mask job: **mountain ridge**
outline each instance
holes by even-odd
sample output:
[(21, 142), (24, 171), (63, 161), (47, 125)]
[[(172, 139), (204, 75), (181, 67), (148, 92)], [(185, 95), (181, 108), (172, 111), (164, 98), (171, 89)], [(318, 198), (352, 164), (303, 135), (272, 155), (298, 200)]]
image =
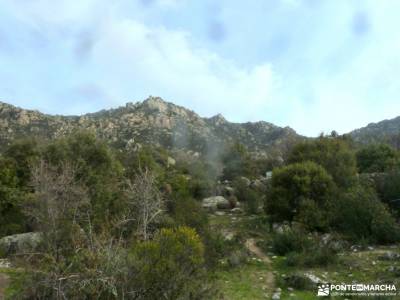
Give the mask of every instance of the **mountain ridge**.
[(0, 147), (4, 147), (13, 140), (28, 136), (49, 139), (65, 136), (77, 130), (93, 130), (96, 134), (118, 148), (137, 148), (149, 144), (164, 147), (168, 149), (178, 149), (189, 150), (202, 153), (214, 153), (228, 144), (237, 141), (245, 145), (251, 153), (261, 156), (282, 156), (292, 144), (305, 138), (289, 127), (280, 127), (265, 121), (238, 123), (229, 122), (220, 114), (208, 118), (200, 116), (193, 111), (157, 97), (151, 96), (143, 101), (127, 103), (123, 106), (77, 116), (69, 116), (45, 114), (35, 110), (28, 110), (0, 101)]

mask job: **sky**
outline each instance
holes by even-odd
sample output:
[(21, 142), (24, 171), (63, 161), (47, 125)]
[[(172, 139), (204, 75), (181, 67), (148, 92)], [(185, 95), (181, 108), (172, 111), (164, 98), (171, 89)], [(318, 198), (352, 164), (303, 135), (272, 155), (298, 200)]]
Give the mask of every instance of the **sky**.
[(334, 130), (345, 133), (368, 124), (400, 116), (400, 1), (390, 0), (201, 0), (13, 0), (0, 2), (0, 101), (53, 114), (83, 114), (143, 100), (152, 95), (188, 108), (207, 118), (220, 113), (229, 121), (242, 122), (263, 120), (281, 126), (290, 126), (302, 135), (313, 136)]

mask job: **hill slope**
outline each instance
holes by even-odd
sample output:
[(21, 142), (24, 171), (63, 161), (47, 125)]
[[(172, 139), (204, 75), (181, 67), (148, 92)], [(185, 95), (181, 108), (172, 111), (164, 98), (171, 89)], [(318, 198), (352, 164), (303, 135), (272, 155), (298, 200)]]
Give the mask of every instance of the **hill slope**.
[(295, 142), (302, 138), (292, 129), (288, 127), (282, 128), (266, 122), (244, 123), (240, 124), (228, 122), (220, 115), (209, 118), (203, 118), (192, 111), (165, 101), (160, 98), (151, 97), (144, 101), (136, 103), (127, 103), (126, 106), (79, 116), (59, 116), (43, 114), (37, 111), (26, 110), (4, 103), (0, 103), (0, 147), (4, 147), (14, 139), (29, 136), (50, 139), (63, 136), (77, 130), (91, 130), (117, 148), (135, 148), (148, 144), (164, 147), (168, 149), (177, 149), (190, 150), (206, 154), (214, 153), (230, 142), (238, 141), (246, 146), (252, 152), (262, 156), (281, 155)]
[(352, 138), (357, 142), (361, 144), (365, 144), (377, 142), (386, 142), (399, 149), (400, 149), (400, 117), (389, 120), (385, 120), (377, 123), (372, 123), (367, 126), (353, 131), (349, 133)]

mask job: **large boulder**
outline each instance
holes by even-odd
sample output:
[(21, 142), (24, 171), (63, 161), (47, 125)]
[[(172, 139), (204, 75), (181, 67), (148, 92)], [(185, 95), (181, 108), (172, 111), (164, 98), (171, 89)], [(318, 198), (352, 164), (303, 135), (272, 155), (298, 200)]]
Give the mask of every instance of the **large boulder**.
[(27, 253), (35, 251), (38, 247), (42, 241), (42, 234), (37, 232), (29, 232), (31, 233), (14, 234), (16, 235), (7, 236), (0, 239), (0, 253), (1, 253), (7, 256), (9, 255), (16, 254)]
[(231, 208), (231, 206), (230, 201), (225, 198), (222, 196), (212, 196), (214, 197), (209, 197), (202, 200), (202, 207), (210, 211), (214, 211), (218, 209), (227, 209)]

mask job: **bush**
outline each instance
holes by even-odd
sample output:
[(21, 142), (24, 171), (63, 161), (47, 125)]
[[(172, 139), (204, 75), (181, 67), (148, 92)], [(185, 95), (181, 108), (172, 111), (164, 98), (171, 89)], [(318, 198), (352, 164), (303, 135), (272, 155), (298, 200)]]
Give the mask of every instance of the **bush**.
[[(307, 222), (311, 219), (305, 216), (306, 212), (302, 212), (302, 209), (307, 209), (310, 205), (322, 211), (325, 209), (334, 190), (334, 184), (330, 175), (320, 166), (312, 162), (305, 162), (290, 165), (280, 168), (274, 170), (273, 173), (271, 185), (267, 192), (267, 196), (265, 204), (266, 213), (271, 215), (273, 221), (291, 221), (298, 216), (302, 216), (301, 221)], [(312, 220), (312, 223), (306, 225), (315, 228), (320, 228), (324, 226), (323, 222), (320, 224), (316, 224), (316, 220)]]
[(285, 255), (286, 259), (285, 264), (288, 266), (300, 266), (307, 267), (326, 266), (335, 263), (337, 251), (331, 242), (323, 242), (320, 236), (307, 234), (307, 232), (297, 229), (290, 228), (280, 233), (274, 233), (272, 237), (272, 241), (273, 252), (281, 256)]
[(378, 198), (374, 190), (365, 186), (360, 185), (343, 194), (332, 204), (330, 221), (332, 227), (346, 235), (350, 240), (355, 241), (366, 240), (381, 244), (385, 244), (399, 241), (400, 235), (399, 227), (385, 205)]
[(277, 254), (282, 256), (292, 252), (301, 252), (310, 247), (310, 241), (307, 237), (307, 235), (305, 232), (297, 230), (290, 229), (284, 231), (280, 233), (274, 233), (272, 237), (272, 244), (273, 252)]
[(139, 298), (146, 299), (191, 299), (204, 297), (207, 292), (207, 284), (206, 275), (204, 267), (204, 248), (199, 237), (194, 230), (186, 227), (180, 227), (176, 229), (164, 229), (151, 241), (138, 244), (133, 250), (130, 257), (131, 264), (134, 266), (133, 273), (137, 275), (132, 277), (132, 286)]
[(262, 196), (253, 189), (248, 186), (247, 186), (245, 181), (239, 178), (237, 178), (233, 183), (233, 185), (237, 199), (243, 204), (245, 209), (247, 213), (251, 214), (255, 214), (258, 213), (261, 200)]

